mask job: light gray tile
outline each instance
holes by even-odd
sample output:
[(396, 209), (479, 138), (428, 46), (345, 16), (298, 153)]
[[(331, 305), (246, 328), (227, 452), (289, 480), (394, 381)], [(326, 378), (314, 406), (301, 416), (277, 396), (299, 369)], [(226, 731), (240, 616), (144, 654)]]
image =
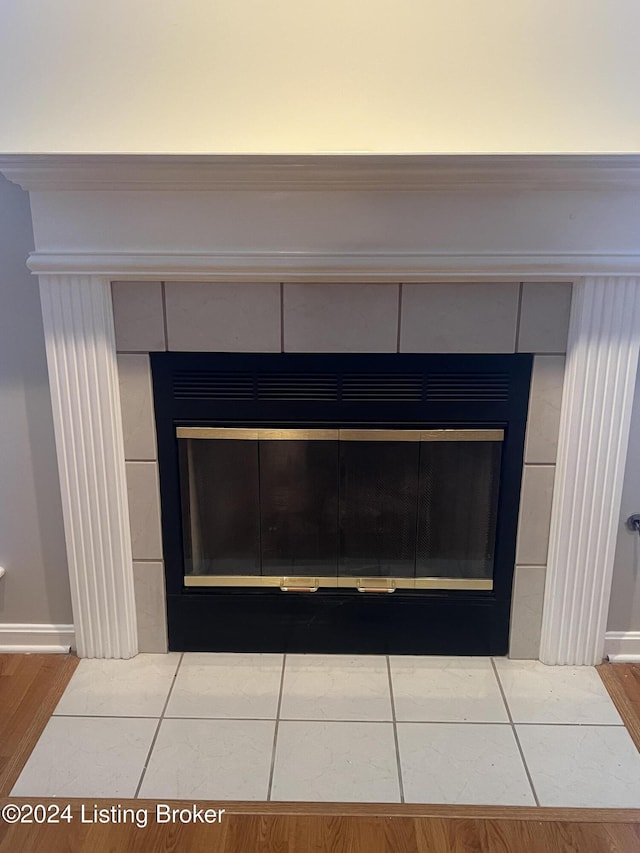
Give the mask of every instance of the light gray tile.
[(253, 720), (199, 720), (165, 719), (161, 725), (140, 791), (140, 796), (153, 799), (224, 800), (266, 800), (272, 757), (275, 721)]
[(128, 660), (81, 659), (55, 710), (54, 715), (111, 716), (161, 716), (180, 658), (178, 653), (164, 654), (140, 654)]
[(283, 721), (279, 725), (271, 796), (272, 800), (324, 802), (399, 802), (399, 779), (392, 723)]
[(133, 568), (138, 634), (138, 644), (140, 653), (151, 653), (162, 654), (167, 652), (167, 621), (165, 591), (164, 566), (162, 562), (134, 562)]
[(279, 352), (281, 348), (281, 324), (280, 285), (269, 283), (248, 283), (166, 282), (165, 287), (168, 345), (168, 350), (185, 351), (224, 351)]
[(517, 661), (504, 658), (495, 658), (498, 673), (513, 720), (517, 723), (566, 723), (571, 724), (622, 725), (622, 721), (595, 667), (547, 666), (537, 661)]
[(164, 320), (161, 282), (112, 282), (112, 289), (116, 343), (117, 351), (130, 352), (161, 351), (166, 349), (164, 327)]
[(529, 406), (525, 452), (525, 463), (549, 463), (554, 464), (556, 460), (565, 364), (565, 356), (551, 356), (537, 355), (534, 360)]
[(356, 720), (392, 720), (391, 701), (387, 662), (385, 656), (361, 655), (287, 655), (285, 668), (280, 718), (285, 719)]
[(398, 305), (399, 286), (395, 284), (284, 284), (284, 338), (285, 352), (397, 352)]
[(515, 345), (519, 292), (519, 285), (515, 283), (435, 283), (431, 284), (403, 284), (400, 352), (487, 353), (514, 352)]
[(160, 504), (157, 462), (126, 462), (126, 471), (133, 560), (159, 560), (163, 559), (160, 514)]
[(153, 460), (157, 459), (155, 424), (150, 366), (148, 354), (132, 355), (121, 355), (117, 356), (120, 397), (121, 401), (125, 458), (129, 460)]
[(549, 353), (561, 353), (566, 351), (570, 312), (572, 288), (571, 283), (525, 283), (523, 287), (518, 342), (518, 352)]
[(518, 735), (529, 771), (541, 806), (588, 808), (640, 808), (640, 756), (626, 729), (621, 727), (535, 725), (531, 726), (517, 726)]
[(512, 729), (510, 725), (398, 723), (398, 738), (405, 798), (405, 802), (492, 805), (536, 805)]
[(490, 658), (472, 657), (449, 657), (391, 656), (390, 660), (395, 708), (397, 721), (509, 722)]
[(12, 796), (49, 797), (78, 797), (133, 798), (158, 722), (152, 719), (95, 718), (91, 719), (52, 717), (46, 727), (13, 789)]
[(247, 718), (276, 718), (282, 671), (283, 655), (276, 654), (190, 653), (184, 657), (166, 712), (167, 717), (224, 717)]
[(516, 563), (523, 565), (545, 565), (547, 558), (555, 466), (524, 466), (517, 538)]
[(510, 659), (538, 659), (539, 654), (546, 567), (542, 566), (517, 566), (515, 572), (511, 611), (509, 655)]

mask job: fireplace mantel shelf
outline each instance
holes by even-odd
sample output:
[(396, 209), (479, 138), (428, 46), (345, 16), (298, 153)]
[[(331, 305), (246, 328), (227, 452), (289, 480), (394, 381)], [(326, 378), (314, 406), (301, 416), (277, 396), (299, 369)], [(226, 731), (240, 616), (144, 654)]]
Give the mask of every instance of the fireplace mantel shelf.
[(26, 263), (34, 274), (104, 275), (114, 280), (241, 281), (279, 282), (286, 280), (301, 282), (385, 282), (400, 278), (404, 283), (448, 280), (476, 282), (525, 280), (530, 281), (572, 281), (580, 275), (633, 275), (640, 269), (640, 252), (598, 253), (551, 252), (538, 254), (509, 252), (491, 253), (393, 252), (273, 251), (263, 252), (239, 251), (235, 253), (211, 251), (206, 253), (84, 252), (34, 252)]
[(54, 190), (92, 190), (227, 191), (231, 190), (276, 191), (377, 191), (413, 192), (461, 190), (465, 191), (580, 190), (640, 190), (640, 154), (510, 155), (446, 155), (442, 154), (390, 155), (350, 154), (212, 155), (16, 154), (0, 155), (0, 173), (29, 191)]

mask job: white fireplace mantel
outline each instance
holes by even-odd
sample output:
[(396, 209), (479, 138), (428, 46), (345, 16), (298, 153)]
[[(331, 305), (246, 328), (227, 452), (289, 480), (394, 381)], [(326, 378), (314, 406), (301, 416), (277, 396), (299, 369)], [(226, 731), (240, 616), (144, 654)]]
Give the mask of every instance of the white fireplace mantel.
[(36, 247), (28, 265), (39, 275), (78, 651), (85, 657), (130, 657), (136, 653), (135, 611), (110, 284), (111, 280), (186, 280), (315, 281), (570, 280), (574, 287), (553, 507), (541, 657), (546, 663), (593, 664), (602, 658), (618, 516), (640, 340), (640, 160), (636, 158), (177, 158), (41, 157), (0, 157), (0, 171), (30, 190)]
[(352, 153), (325, 155), (194, 155), (58, 154), (0, 155), (0, 169), (6, 177), (28, 190), (191, 191), (251, 190), (262, 191), (367, 191), (450, 192), (454, 190), (613, 190), (640, 191), (640, 154), (520, 155), (425, 155)]

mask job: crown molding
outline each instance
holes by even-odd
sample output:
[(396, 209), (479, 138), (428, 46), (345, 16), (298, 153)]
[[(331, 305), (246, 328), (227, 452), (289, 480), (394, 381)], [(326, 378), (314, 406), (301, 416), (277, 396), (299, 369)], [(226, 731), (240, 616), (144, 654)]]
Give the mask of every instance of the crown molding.
[(206, 254), (92, 253), (31, 253), (27, 263), (31, 271), (39, 275), (96, 275), (118, 280), (286, 281), (345, 282), (456, 280), (570, 280), (587, 275), (637, 275), (640, 270), (640, 252), (624, 254), (529, 254), (503, 253), (499, 254), (439, 253), (325, 253), (297, 252), (229, 253), (210, 252)]
[(11, 181), (30, 191), (57, 190), (120, 190), (217, 191), (240, 190), (305, 191), (350, 190), (375, 191), (528, 190), (640, 190), (640, 154), (574, 155), (390, 155), (356, 154), (317, 155), (163, 155), (13, 154), (0, 156), (0, 171)]

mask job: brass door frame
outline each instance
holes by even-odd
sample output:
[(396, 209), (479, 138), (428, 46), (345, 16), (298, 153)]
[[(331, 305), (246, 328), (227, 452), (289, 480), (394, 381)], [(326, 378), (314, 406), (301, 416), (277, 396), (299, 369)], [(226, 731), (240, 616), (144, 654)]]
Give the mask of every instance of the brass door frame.
[[(429, 430), (401, 429), (292, 429), (205, 427), (176, 427), (177, 439), (259, 440), (354, 441), (451, 442), (460, 441), (504, 442), (504, 429), (433, 429)], [(392, 592), (396, 589), (451, 590), (493, 590), (493, 579), (428, 577), (408, 578), (396, 578), (384, 577), (370, 578), (321, 576), (317, 577), (292, 577), (281, 575), (258, 576), (250, 575), (184, 575), (185, 587), (272, 587), (287, 591), (302, 591), (313, 592), (321, 588), (347, 588), (361, 591)]]
[(322, 576), (238, 575), (184, 575), (184, 583), (186, 587), (273, 587), (288, 591), (298, 589), (308, 591), (314, 591), (320, 588), (371, 590), (389, 592), (398, 589), (447, 590), (493, 590), (493, 579), (469, 578), (423, 577), (411, 578)]
[(448, 442), (467, 441), (500, 442), (504, 441), (504, 429), (432, 429), (428, 430), (402, 429), (289, 429), (206, 427), (176, 427), (176, 435), (178, 439), (266, 440), (375, 441), (402, 441), (421, 442), (444, 441)]

